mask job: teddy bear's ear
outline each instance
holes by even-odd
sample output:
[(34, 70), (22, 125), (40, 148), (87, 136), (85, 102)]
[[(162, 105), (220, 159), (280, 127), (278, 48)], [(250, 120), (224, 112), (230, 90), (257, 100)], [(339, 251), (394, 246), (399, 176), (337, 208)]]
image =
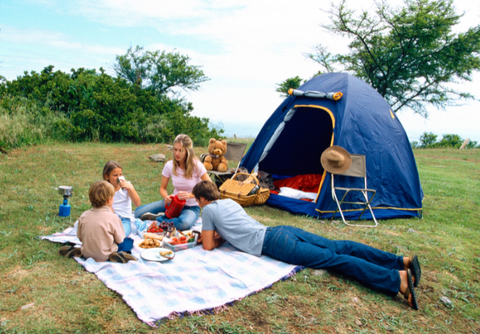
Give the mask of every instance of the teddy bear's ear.
[(225, 140), (221, 140), (221, 142), (223, 145), (227, 145), (227, 142)]
[(216, 139), (212, 138), (209, 140), (210, 145), (211, 144), (212, 144), (216, 142)]

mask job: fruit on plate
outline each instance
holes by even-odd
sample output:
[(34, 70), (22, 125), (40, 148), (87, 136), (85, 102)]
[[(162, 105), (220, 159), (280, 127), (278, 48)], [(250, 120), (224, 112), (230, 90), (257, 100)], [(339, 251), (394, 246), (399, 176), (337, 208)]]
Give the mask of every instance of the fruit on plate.
[(148, 227), (147, 232), (154, 233), (163, 233), (163, 229), (158, 225), (156, 221), (155, 222), (151, 222), (153, 223)]
[(169, 222), (163, 221), (159, 223), (159, 227), (164, 230), (166, 231), (171, 230), (172, 230), (174, 225), (173, 222)]

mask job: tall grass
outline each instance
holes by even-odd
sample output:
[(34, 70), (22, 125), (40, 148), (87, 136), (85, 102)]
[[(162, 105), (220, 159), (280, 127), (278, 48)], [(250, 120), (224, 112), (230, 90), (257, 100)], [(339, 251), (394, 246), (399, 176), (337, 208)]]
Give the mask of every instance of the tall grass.
[(40, 106), (26, 98), (13, 98), (7, 97), (1, 100), (0, 107), (0, 146), (6, 149), (44, 143), (51, 139), (55, 139), (56, 135), (55, 130), (55, 122), (61, 117), (56, 114), (46, 106)]

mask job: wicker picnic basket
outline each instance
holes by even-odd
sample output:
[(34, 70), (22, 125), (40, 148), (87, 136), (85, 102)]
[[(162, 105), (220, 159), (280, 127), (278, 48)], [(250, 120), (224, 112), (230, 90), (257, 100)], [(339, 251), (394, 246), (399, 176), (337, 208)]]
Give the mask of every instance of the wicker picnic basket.
[[(265, 188), (260, 187), (257, 193), (251, 195), (247, 195), (257, 186), (259, 186), (259, 182), (257, 178), (251, 174), (241, 173), (236, 173), (232, 179), (229, 179), (220, 186), (220, 195), (222, 199), (230, 198), (238, 203), (243, 207), (247, 207), (253, 205), (260, 205), (266, 202), (270, 195), (270, 190)], [(236, 179), (238, 175), (245, 175), (249, 177), (245, 181), (241, 182)]]

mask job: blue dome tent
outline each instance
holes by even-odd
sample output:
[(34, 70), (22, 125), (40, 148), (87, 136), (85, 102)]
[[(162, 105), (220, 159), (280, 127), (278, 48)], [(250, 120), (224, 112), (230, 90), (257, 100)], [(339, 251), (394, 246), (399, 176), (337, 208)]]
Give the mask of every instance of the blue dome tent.
[[(336, 204), (332, 198), (331, 185), (331, 174), (324, 171), (320, 161), (320, 156), (325, 149), (333, 145), (341, 146), (352, 154), (362, 154), (366, 156), (367, 176), (368, 187), (376, 190), (377, 194), (371, 204), (377, 219), (412, 217), (421, 217), (423, 193), (414, 156), (405, 130), (383, 97), (370, 86), (361, 80), (345, 73), (328, 73), (313, 78), (300, 87), (300, 91), (333, 92), (340, 92), (344, 95), (338, 100), (305, 96), (288, 96), (266, 122), (249, 150), (242, 160), (241, 165), (249, 170), (268, 172), (278, 179), (307, 174), (321, 174), (322, 178), (315, 202), (310, 202), (272, 194), (266, 204), (299, 214), (304, 214), (320, 218), (330, 218), (336, 209)], [(362, 210), (354, 206), (344, 208), (345, 219), (356, 219)], [(354, 178), (342, 177), (335, 180), (336, 186), (355, 187)], [(367, 210), (361, 218), (372, 219), (371, 214)]]

